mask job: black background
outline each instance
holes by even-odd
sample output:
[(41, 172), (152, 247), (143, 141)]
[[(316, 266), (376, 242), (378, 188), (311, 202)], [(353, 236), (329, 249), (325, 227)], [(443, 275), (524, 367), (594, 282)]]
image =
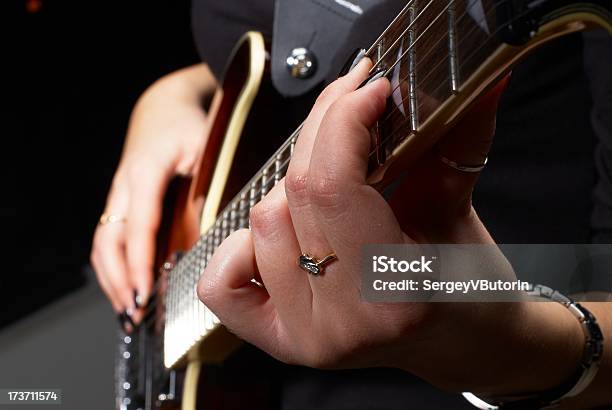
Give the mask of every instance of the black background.
[(189, 1), (165, 0), (96, 1), (52, 0), (42, 1), (39, 11), (28, 11), (26, 0), (1, 2), (2, 36), (2, 121), (0, 125), (2, 154), (0, 231), (3, 239), (2, 268), (0, 275), (0, 327), (83, 284), (83, 269), (88, 261), (92, 233), (102, 208), (114, 169), (119, 158), (131, 108), (142, 91), (156, 79), (173, 70), (198, 62), (191, 33)]

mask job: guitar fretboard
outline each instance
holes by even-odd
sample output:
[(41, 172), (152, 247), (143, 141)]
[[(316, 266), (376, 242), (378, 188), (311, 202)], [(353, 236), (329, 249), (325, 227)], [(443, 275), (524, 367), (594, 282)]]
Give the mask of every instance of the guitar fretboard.
[(196, 342), (219, 323), (218, 318), (197, 298), (196, 287), (200, 276), (214, 252), (231, 233), (249, 227), (249, 214), (251, 209), (285, 176), (300, 129), (299, 127), (294, 133), (230, 202), (220, 214), (215, 223), (179, 261), (169, 274), (166, 298), (165, 360), (167, 365), (178, 359)]

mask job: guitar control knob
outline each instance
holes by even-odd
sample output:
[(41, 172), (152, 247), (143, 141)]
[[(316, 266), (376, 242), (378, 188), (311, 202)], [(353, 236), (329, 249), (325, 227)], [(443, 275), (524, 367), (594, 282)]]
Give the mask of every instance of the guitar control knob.
[(316, 58), (312, 52), (306, 48), (303, 47), (299, 47), (292, 50), (286, 61), (286, 65), (289, 72), (292, 77), (300, 79), (305, 79), (310, 77), (315, 73), (317, 66)]

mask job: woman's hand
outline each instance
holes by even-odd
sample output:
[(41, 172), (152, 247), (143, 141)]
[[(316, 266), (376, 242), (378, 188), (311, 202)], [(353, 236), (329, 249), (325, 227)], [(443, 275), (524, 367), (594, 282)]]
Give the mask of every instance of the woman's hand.
[[(471, 193), (478, 176), (451, 168), (440, 161), (439, 153), (461, 164), (482, 164), (492, 141), (499, 88), (492, 91), (438, 145), (435, 151), (415, 163), (390, 203), (366, 183), (367, 159), (370, 148), (370, 129), (383, 111), (391, 87), (384, 78), (355, 91), (364, 79), (371, 63), (364, 60), (350, 73), (329, 86), (315, 104), (298, 138), (287, 176), (250, 212), (251, 229), (238, 231), (224, 241), (210, 261), (197, 287), (200, 298), (230, 330), (284, 362), (324, 368), (385, 366), (398, 367), (414, 373), (439, 386), (497, 394), (541, 390), (561, 383), (574, 371), (579, 360), (582, 336), (576, 320), (560, 306), (546, 304), (458, 303), (366, 303), (360, 298), (362, 246), (373, 243), (494, 243), (471, 206)], [(296, 262), (302, 252), (322, 258), (334, 251), (338, 259), (326, 265), (324, 275), (312, 276), (299, 269)], [(253, 278), (264, 284), (263, 288), (252, 282)]]
[(141, 315), (135, 304), (145, 305), (150, 294), (152, 286), (156, 233), (160, 222), (163, 198), (169, 182), (176, 175), (190, 175), (195, 171), (198, 159), (206, 143), (208, 120), (202, 105), (203, 98), (214, 91), (215, 84), (211, 73), (203, 63), (173, 73), (157, 81), (140, 98), (133, 111), (122, 157), (114, 178), (105, 208), (106, 215), (115, 215), (125, 221), (98, 225), (94, 236), (91, 259), (101, 286), (118, 313), (127, 312), (134, 322), (138, 322)]

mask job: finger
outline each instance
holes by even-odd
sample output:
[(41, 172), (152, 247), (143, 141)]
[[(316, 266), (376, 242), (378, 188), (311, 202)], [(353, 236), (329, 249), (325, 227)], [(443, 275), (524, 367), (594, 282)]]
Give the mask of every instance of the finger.
[[(469, 214), (471, 209), (471, 195), (479, 176), (480, 172), (466, 172), (449, 165), (449, 162), (478, 169), (485, 164), (493, 140), (497, 107), (501, 94), (507, 83), (507, 77), (477, 101), (474, 105), (440, 140), (432, 150), (421, 159), (419, 163), (406, 178), (401, 189), (396, 190), (396, 195), (390, 200), (392, 204), (404, 202), (402, 195), (418, 191), (424, 202), (430, 202), (430, 208), (418, 210), (414, 213), (437, 215), (438, 223), (442, 225), (460, 216)], [(408, 217), (405, 212), (400, 218)]]
[[(390, 84), (384, 77), (362, 88), (346, 95), (336, 101), (328, 110), (321, 123), (309, 165), (310, 178), (308, 187), (314, 203), (319, 207), (326, 207), (328, 199), (331, 205), (335, 205), (341, 194), (354, 188), (365, 184), (368, 162), (368, 155), (371, 147), (370, 130), (382, 113), (385, 107), (387, 98), (390, 92)], [(348, 201), (349, 197), (341, 198)]]
[(300, 248), (293, 227), (284, 190), (284, 182), (282, 179), (251, 212), (250, 223), (258, 270), (280, 318), (288, 325), (303, 325), (311, 315), (312, 294), (307, 274), (298, 267), (297, 262), (300, 252)]
[(103, 230), (102, 237), (101, 250), (99, 254), (101, 264), (103, 268), (101, 272), (104, 277), (110, 282), (115, 296), (119, 302), (122, 310), (133, 316), (136, 308), (134, 300), (132, 287), (130, 283), (126, 262), (124, 243), (125, 228), (123, 224), (110, 224), (99, 227)]
[(97, 278), (99, 284), (102, 290), (105, 294), (109, 300), (113, 308), (116, 313), (122, 313), (125, 309), (116, 294), (113, 288), (105, 274), (103, 274), (104, 270), (104, 267), (101, 262), (98, 247), (95, 245), (96, 241), (94, 238), (94, 246), (90, 258), (91, 264), (93, 268)]
[(198, 283), (198, 295), (200, 299), (208, 308), (212, 310), (226, 327), (240, 337), (278, 358), (282, 358), (283, 349), (281, 345), (282, 333), (276, 310), (266, 290), (253, 283), (252, 279), (257, 275), (257, 268), (251, 232), (247, 230), (241, 230), (233, 233), (226, 239), (222, 243), (213, 255)]
[(141, 163), (137, 167), (131, 170), (128, 177), (130, 197), (126, 223), (126, 245), (128, 266), (131, 288), (131, 292), (136, 292), (143, 306), (147, 303), (152, 288), (153, 274), (153, 265), (155, 257), (156, 236), (161, 218), (163, 198), (170, 176), (153, 163)]
[(320, 229), (315, 223), (315, 219), (310, 208), (310, 202), (308, 190), (309, 169), (312, 151), (320, 123), (329, 107), (342, 96), (356, 89), (365, 80), (372, 62), (368, 59), (363, 59), (353, 70), (327, 87), (320, 96), (304, 124), (294, 150), (287, 173), (286, 192), (293, 224), (302, 252), (322, 259), (330, 251), (330, 247)]
[(366, 183), (368, 154), (371, 147), (370, 130), (383, 111), (391, 88), (387, 79), (380, 79), (341, 98), (330, 107), (321, 124), (310, 162), (310, 185), (311, 199), (319, 225), (347, 272), (359, 272), (360, 256), (354, 252), (359, 252), (364, 242), (372, 243), (394, 241), (401, 242), (403, 238), (392, 212), (382, 196)]

